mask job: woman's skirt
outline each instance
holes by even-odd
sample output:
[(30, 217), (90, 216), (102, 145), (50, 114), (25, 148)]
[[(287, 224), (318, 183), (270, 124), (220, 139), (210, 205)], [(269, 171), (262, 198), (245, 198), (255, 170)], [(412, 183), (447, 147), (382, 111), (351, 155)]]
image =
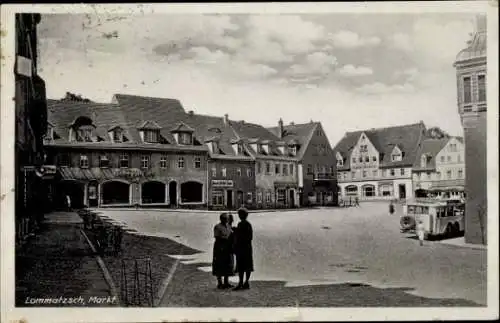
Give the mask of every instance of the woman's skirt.
[(212, 273), (215, 276), (230, 276), (234, 274), (234, 257), (232, 253), (232, 249), (230, 243), (226, 240), (216, 239), (213, 250)]
[(250, 272), (254, 271), (252, 245), (250, 244), (251, 245), (238, 246), (236, 250), (236, 271), (241, 272)]

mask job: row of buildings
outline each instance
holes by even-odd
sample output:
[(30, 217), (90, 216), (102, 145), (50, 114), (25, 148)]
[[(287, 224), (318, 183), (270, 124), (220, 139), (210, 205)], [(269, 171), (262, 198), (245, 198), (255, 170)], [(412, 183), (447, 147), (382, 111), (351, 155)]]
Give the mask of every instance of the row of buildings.
[(268, 128), (256, 124), (231, 120), (228, 115), (217, 117), (197, 114), (192, 111), (186, 111), (179, 100), (116, 94), (110, 103), (81, 102), (64, 100), (48, 100), (48, 115), (47, 130), (44, 141), (46, 153), (45, 164), (56, 166), (57, 172), (54, 178), (48, 182), (49, 204), (55, 206), (63, 206), (67, 194), (76, 208), (85, 205), (92, 207), (137, 205), (142, 206), (200, 207), (231, 209), (243, 206), (250, 208), (281, 208), (308, 205), (335, 205), (337, 201), (335, 168), (331, 146), (319, 122), (284, 125), (281, 119), (276, 127)]

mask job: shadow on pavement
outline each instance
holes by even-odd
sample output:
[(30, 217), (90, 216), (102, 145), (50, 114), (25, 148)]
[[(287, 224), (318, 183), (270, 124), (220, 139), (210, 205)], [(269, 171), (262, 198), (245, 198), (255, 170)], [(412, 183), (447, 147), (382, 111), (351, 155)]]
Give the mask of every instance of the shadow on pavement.
[[(115, 280), (119, 283), (121, 258), (148, 257), (152, 260), (153, 280), (156, 293), (166, 278), (170, 276), (169, 283), (159, 307), (298, 307), (441, 307), (477, 307), (482, 305), (464, 299), (435, 299), (411, 295), (412, 288), (377, 288), (367, 284), (349, 283), (322, 285), (285, 287), (285, 281), (251, 281), (251, 289), (242, 291), (222, 290), (216, 289), (216, 280), (210, 272), (201, 271), (197, 267), (210, 266), (210, 263), (201, 263), (185, 264), (167, 255), (192, 255), (201, 252), (166, 238), (143, 236), (128, 233), (124, 237), (124, 246), (121, 256), (108, 256), (104, 258)], [(359, 267), (353, 270), (362, 270), (367, 269)]]

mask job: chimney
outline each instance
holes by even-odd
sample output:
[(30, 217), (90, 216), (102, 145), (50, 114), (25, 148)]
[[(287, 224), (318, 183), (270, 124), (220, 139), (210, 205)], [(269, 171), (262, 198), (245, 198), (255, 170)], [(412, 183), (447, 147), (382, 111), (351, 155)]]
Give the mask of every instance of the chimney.
[(295, 124), (292, 120), (290, 123), (291, 126), (294, 126)]
[(228, 125), (229, 123), (229, 121), (228, 114), (225, 114), (224, 117), (224, 125)]
[(283, 122), (282, 118), (280, 118), (278, 123), (279, 127), (279, 138), (283, 138), (284, 132)]
[(189, 111), (188, 112), (189, 116), (193, 116), (194, 114), (195, 113), (191, 110)]

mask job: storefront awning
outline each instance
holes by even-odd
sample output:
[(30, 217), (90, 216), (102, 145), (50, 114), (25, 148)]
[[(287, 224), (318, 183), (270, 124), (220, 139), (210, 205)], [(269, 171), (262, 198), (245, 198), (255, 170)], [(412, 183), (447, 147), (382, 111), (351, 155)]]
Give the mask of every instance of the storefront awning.
[(464, 191), (464, 180), (445, 180), (441, 181), (434, 181), (429, 189), (429, 191)]
[(135, 168), (123, 169), (92, 168), (65, 167), (60, 167), (59, 172), (63, 180), (96, 180), (98, 181), (115, 179), (120, 177), (122, 178), (143, 177), (143, 172), (139, 169)]

